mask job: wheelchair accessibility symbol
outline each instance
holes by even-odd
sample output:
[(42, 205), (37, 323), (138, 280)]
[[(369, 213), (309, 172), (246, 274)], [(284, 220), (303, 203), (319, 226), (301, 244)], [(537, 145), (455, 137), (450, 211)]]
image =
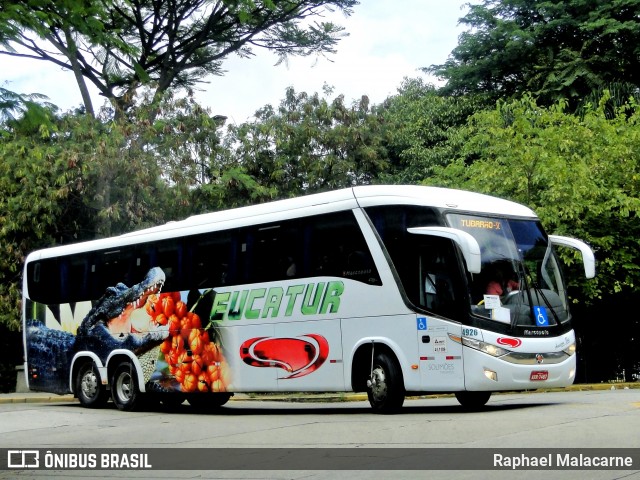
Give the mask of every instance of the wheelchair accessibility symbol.
[(534, 306), (534, 313), (536, 321), (536, 325), (541, 327), (545, 327), (549, 326), (549, 322), (546, 307)]
[(427, 330), (427, 321), (426, 317), (417, 317), (417, 330)]

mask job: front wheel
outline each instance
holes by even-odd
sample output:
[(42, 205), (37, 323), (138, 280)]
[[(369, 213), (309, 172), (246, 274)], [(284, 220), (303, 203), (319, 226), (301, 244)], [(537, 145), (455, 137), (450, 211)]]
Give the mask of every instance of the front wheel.
[(491, 392), (479, 391), (463, 391), (461, 392), (456, 392), (455, 394), (456, 398), (463, 408), (472, 410), (482, 408), (488, 401), (491, 395)]
[(75, 391), (78, 399), (83, 407), (90, 408), (100, 408), (106, 404), (109, 396), (108, 392), (101, 382), (99, 373), (94, 362), (90, 361), (80, 366), (76, 379), (76, 386)]
[(402, 374), (400, 368), (395, 360), (387, 354), (383, 352), (375, 355), (373, 364), (373, 368), (368, 384), (368, 397), (370, 404), (374, 410), (379, 413), (391, 413), (396, 411), (402, 407), (405, 396)]
[(139, 407), (141, 394), (138, 387), (136, 371), (133, 364), (129, 362), (123, 362), (116, 367), (112, 376), (111, 387), (112, 398), (117, 408), (124, 411), (131, 411)]

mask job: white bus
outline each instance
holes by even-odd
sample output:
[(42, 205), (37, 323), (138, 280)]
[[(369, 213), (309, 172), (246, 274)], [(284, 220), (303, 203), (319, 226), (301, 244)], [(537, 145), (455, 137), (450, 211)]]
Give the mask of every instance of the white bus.
[(23, 311), (26, 374), (31, 390), (74, 394), (85, 407), (102, 406), (110, 397), (120, 410), (134, 410), (146, 398), (159, 398), (168, 405), (186, 400), (197, 408), (220, 407), (236, 392), (367, 392), (373, 410), (383, 412), (398, 410), (407, 395), (441, 392), (454, 393), (462, 406), (478, 408), (487, 402), (492, 392), (572, 385), (576, 370), (575, 340), (564, 281), (553, 245), (569, 246), (581, 251), (586, 278), (595, 276), (594, 255), (582, 241), (546, 234), (534, 212), (523, 205), (467, 191), (415, 186), (363, 186), (202, 215), (119, 236), (32, 252), (24, 262)]

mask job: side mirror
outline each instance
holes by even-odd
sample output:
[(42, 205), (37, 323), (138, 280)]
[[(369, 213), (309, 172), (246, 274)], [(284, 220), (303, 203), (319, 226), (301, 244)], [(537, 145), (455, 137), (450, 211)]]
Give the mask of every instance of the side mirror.
[(458, 229), (447, 227), (415, 227), (406, 229), (411, 234), (442, 237), (453, 240), (461, 250), (470, 273), (480, 273), (481, 269), (481, 256), (479, 244), (472, 235), (464, 231)]
[(549, 235), (549, 240), (553, 245), (566, 246), (580, 251), (582, 255), (584, 267), (585, 275), (587, 279), (594, 278), (595, 276), (595, 258), (592, 249), (585, 243), (579, 240), (572, 238), (563, 236)]

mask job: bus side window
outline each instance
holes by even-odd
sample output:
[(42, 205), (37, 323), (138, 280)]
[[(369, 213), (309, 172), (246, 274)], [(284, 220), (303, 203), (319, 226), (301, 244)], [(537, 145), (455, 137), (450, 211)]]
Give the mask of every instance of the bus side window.
[(89, 274), (90, 264), (89, 260), (86, 254), (72, 255), (68, 260), (68, 265), (66, 274), (61, 281), (61, 286), (62, 292), (60, 303), (68, 303), (88, 300), (92, 297), (90, 297), (87, 279)]
[(45, 304), (51, 304), (58, 303), (58, 299), (60, 295), (60, 286), (61, 282), (58, 265), (58, 259), (53, 258), (42, 260), (29, 264), (28, 277), (28, 289), (31, 300)]
[(352, 212), (340, 212), (312, 218), (314, 222), (310, 227), (311, 231), (307, 253), (311, 261), (312, 275), (323, 275), (343, 277), (374, 285), (381, 285), (380, 278), (365, 240)]
[(119, 283), (123, 283), (129, 287), (141, 279), (136, 280), (132, 277), (131, 270), (133, 256), (133, 252), (129, 251), (123, 252), (118, 249), (99, 252), (89, 259), (89, 266), (87, 276), (91, 299), (97, 299), (103, 296), (107, 288), (115, 286)]
[(304, 246), (304, 229), (299, 220), (295, 219), (274, 224), (264, 224), (244, 229), (241, 235), (240, 264), (243, 268), (245, 273), (245, 279), (247, 283), (267, 282), (277, 281), (300, 277), (304, 275), (302, 261)]
[(224, 232), (213, 232), (196, 238), (191, 250), (191, 269), (189, 283), (189, 288), (208, 289), (233, 284), (234, 280), (234, 276), (230, 267), (233, 261), (232, 254), (232, 244), (230, 236)]
[(158, 244), (156, 261), (158, 266), (163, 270), (166, 278), (163, 290), (167, 292), (179, 291), (183, 289), (184, 285), (183, 278), (183, 251), (181, 243), (175, 239)]
[(456, 281), (459, 270), (460, 271), (456, 256), (451, 241), (438, 241), (420, 247), (419, 263), (420, 267), (420, 281), (423, 288), (420, 294), (419, 304), (429, 311), (450, 318), (456, 318), (459, 310), (460, 281)]

